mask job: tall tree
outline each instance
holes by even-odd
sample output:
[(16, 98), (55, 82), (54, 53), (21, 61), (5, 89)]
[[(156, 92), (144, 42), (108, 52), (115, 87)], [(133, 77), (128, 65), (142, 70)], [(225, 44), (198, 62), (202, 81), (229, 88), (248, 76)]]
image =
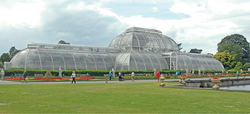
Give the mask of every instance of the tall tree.
[[(237, 53), (239, 57), (240, 56), (243, 59), (239, 60), (244, 64), (249, 61), (249, 53), (250, 51), (249, 44), (244, 36), (239, 34), (234, 34), (227, 36), (222, 39), (221, 42), (220, 42), (217, 44), (218, 48), (217, 48), (219, 53), (220, 52), (226, 51), (228, 49), (224, 48), (224, 50), (221, 49), (220, 48), (221, 45), (222, 47), (222, 44), (229, 43), (229, 42), (240, 45), (241, 47), (242, 52), (243, 50), (243, 56), (240, 51), (240, 53)], [(230, 51), (228, 51), (231, 53), (234, 53)], [(229, 46), (228, 48), (230, 48)], [(219, 52), (219, 48), (220, 50)]]
[(61, 40), (57, 43), (60, 44), (70, 44), (70, 43), (63, 41), (65, 40)]
[(1, 56), (0, 60), (3, 64), (5, 62), (9, 62), (11, 59), (9, 53), (3, 53)]
[(9, 52), (11, 59), (15, 56), (14, 55), (21, 51), (22, 50), (18, 50), (14, 47), (16, 46), (14, 46), (10, 48)]
[(220, 61), (223, 65), (225, 69), (230, 69), (234, 68), (237, 62), (236, 59), (237, 54), (230, 54), (230, 52), (228, 51), (223, 51), (225, 52), (220, 52), (214, 55), (214, 58)]
[(181, 47), (182, 43), (178, 43), (180, 44), (177, 44), (180, 52), (181, 49), (184, 49)]

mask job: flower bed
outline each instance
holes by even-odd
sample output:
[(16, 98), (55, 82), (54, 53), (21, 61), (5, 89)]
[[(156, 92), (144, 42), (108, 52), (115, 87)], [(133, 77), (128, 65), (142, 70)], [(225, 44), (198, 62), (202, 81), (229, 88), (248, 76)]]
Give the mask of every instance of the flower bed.
[(215, 77), (212, 78), (215, 79), (219, 79), (221, 78)]

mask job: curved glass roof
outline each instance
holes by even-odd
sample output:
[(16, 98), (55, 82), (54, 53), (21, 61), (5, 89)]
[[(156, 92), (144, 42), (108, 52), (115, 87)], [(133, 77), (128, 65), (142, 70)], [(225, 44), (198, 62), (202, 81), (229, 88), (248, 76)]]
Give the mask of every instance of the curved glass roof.
[(153, 29), (149, 29), (134, 27), (127, 29), (126, 32), (123, 33), (118, 36), (110, 43), (109, 47), (114, 47), (119, 49), (123, 51), (132, 51), (130, 50), (137, 51), (142, 51), (161, 52), (178, 52), (179, 50), (178, 46), (175, 41), (168, 37), (161, 34), (161, 31), (160, 31)]
[(113, 53), (93, 52), (88, 52), (70, 51), (66, 51), (50, 49), (51, 50), (37, 49), (25, 49), (17, 54), (10, 62), (9, 67), (12, 68), (22, 68), (29, 69), (50, 70), (58, 70), (60, 66), (62, 70), (74, 69), (75, 70), (83, 69), (90, 70), (109, 70), (113, 68), (114, 67), (114, 63), (116, 56), (117, 55)]
[(43, 70), (58, 70), (60, 66), (62, 70), (69, 70), (67, 69), (76, 70), (84, 69), (89, 70), (110, 70), (113, 68), (116, 70), (160, 70), (164, 69), (177, 70), (224, 70), (223, 66), (220, 62), (209, 55), (198, 54), (184, 53), (179, 52), (178, 46), (175, 41), (170, 38), (166, 36), (162, 35), (161, 31), (153, 29), (149, 29), (134, 27), (128, 29), (123, 33), (115, 38), (113, 40), (108, 47), (83, 46), (79, 45), (59, 44), (40, 43), (36, 43), (32, 42), (27, 45), (27, 49), (22, 50), (13, 57), (9, 63), (4, 64), (6, 69), (11, 68), (38, 69)]

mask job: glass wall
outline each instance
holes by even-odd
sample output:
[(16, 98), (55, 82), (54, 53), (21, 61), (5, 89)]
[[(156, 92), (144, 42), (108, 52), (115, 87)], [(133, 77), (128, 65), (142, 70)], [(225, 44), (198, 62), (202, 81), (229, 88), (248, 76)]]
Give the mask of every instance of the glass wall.
[(30, 69), (51, 70), (58, 70), (60, 66), (62, 70), (69, 70), (67, 69), (78, 70), (82, 69), (91, 70), (111, 70), (114, 66), (114, 61), (116, 57), (116, 54), (101, 53), (93, 52), (64, 51), (52, 50), (54, 49), (47, 50), (27, 49), (18, 53), (11, 61), (9, 67), (12, 68), (21, 68)]
[(166, 61), (162, 58), (161, 54), (155, 53), (151, 53), (135, 52), (132, 52), (128, 53), (121, 53), (117, 55), (115, 66), (116, 70), (152, 70), (156, 69), (157, 70), (168, 69), (168, 65)]
[(215, 59), (210, 55), (197, 54), (187, 53), (175, 53), (171, 52), (169, 53), (162, 53), (163, 58), (168, 62), (170, 66), (169, 66), (171, 70), (222, 70), (223, 72), (224, 68), (223, 65), (217, 60)]

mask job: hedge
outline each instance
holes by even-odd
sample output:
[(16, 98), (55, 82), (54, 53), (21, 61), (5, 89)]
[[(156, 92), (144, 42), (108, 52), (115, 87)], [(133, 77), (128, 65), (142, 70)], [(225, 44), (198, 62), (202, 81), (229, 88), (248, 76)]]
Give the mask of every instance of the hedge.
[[(109, 70), (63, 70), (62, 74), (64, 74), (66, 76), (70, 76), (72, 73), (72, 71), (75, 71), (77, 75), (78, 74), (85, 74), (89, 73), (91, 77), (92, 76), (104, 76), (104, 74), (108, 74), (109, 72)], [(17, 74), (21, 74), (25, 71), (24, 70), (23, 68), (14, 68), (5, 70), (4, 69), (6, 77), (7, 76), (9, 76)], [(34, 76), (34, 74), (41, 74), (46, 75), (44, 74), (48, 71), (46, 70), (38, 70), (30, 69), (26, 69), (27, 76)], [(176, 74), (176, 72), (180, 71), (182, 73), (186, 73), (186, 71), (182, 70), (163, 70), (158, 72), (165, 74)], [(136, 74), (141, 73), (154, 73), (154, 71), (153, 70), (149, 70), (147, 71), (134, 71)], [(54, 70), (50, 70), (50, 71), (54, 77), (59, 75), (59, 71)], [(223, 71), (213, 71), (205, 70), (204, 72), (206, 73), (220, 73)], [(132, 70), (128, 71), (129, 70), (123, 70), (125, 71), (120, 71), (124, 74), (129, 74), (133, 71)], [(118, 69), (115, 73), (117, 76), (119, 72), (119, 70)], [(235, 72), (236, 71), (227, 71), (231, 73)], [(198, 70), (195, 70), (196, 75), (198, 72)], [(201, 73), (203, 73), (203, 72), (202, 70)]]

